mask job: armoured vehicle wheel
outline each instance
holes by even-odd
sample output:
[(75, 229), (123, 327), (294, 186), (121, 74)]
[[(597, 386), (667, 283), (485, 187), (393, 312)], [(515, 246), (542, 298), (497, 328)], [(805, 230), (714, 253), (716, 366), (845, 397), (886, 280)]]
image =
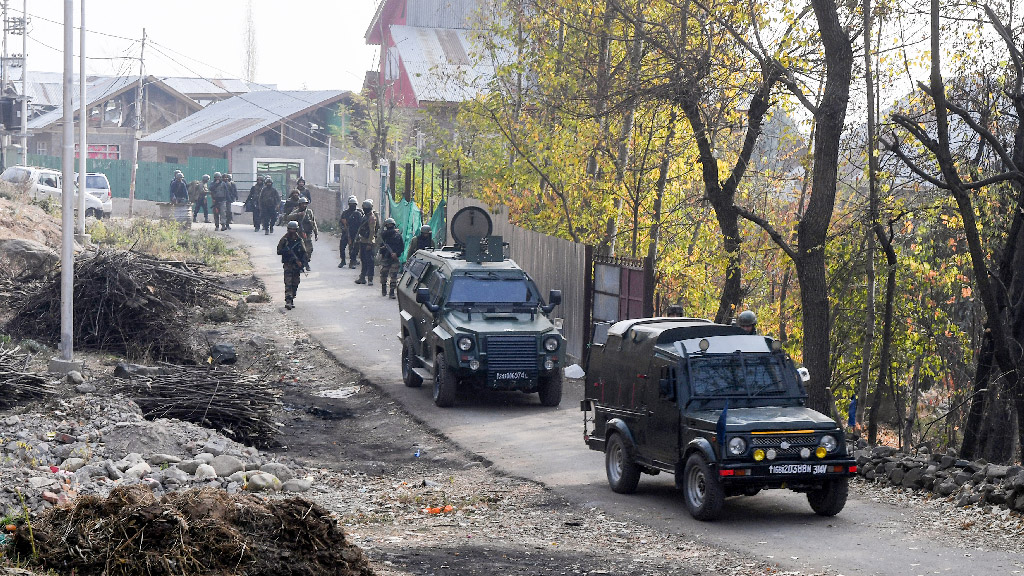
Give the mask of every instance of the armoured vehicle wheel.
[(685, 504), (692, 517), (702, 521), (713, 520), (719, 515), (724, 501), (724, 494), (722, 486), (708, 464), (703, 455), (696, 453), (688, 457), (684, 470), (684, 480), (683, 484)]
[(457, 386), (457, 380), (454, 374), (448, 365), (444, 353), (439, 353), (435, 359), (435, 368), (436, 372), (433, 393), (433, 397), (435, 404), (439, 407), (450, 407), (454, 405), (456, 396)]
[(559, 367), (554, 375), (547, 377), (541, 377), (539, 383), (538, 390), (540, 402), (544, 406), (554, 407), (559, 405), (562, 397), (563, 379), (562, 371)]
[(629, 449), (620, 434), (612, 434), (608, 441), (606, 448), (606, 473), (610, 487), (614, 492), (626, 494), (635, 492), (641, 473), (639, 468), (632, 459)]
[(844, 507), (848, 496), (848, 478), (839, 478), (826, 482), (820, 489), (811, 491), (807, 493), (807, 498), (810, 505), (816, 514), (823, 516), (834, 516), (840, 512)]
[(402, 376), (404, 384), (408, 387), (420, 387), (422, 383), (422, 378), (417, 374), (413, 370), (415, 359), (415, 352), (413, 346), (412, 337), (408, 336), (404, 339), (401, 358), (402, 366)]

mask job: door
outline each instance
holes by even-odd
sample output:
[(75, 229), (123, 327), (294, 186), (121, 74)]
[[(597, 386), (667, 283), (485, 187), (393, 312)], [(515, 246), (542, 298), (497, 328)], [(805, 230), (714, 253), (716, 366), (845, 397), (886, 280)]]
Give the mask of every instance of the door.
[(650, 458), (670, 469), (674, 468), (680, 457), (680, 413), (676, 391), (677, 377), (675, 364), (656, 358), (652, 363), (646, 401), (648, 412), (648, 420), (650, 451)]

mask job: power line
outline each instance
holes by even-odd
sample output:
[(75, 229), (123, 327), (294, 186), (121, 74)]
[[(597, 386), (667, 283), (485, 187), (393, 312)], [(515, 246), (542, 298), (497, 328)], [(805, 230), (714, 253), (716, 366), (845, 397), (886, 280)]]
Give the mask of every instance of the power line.
[[(130, 56), (104, 57), (100, 57), (86, 56), (86, 59), (91, 60), (137, 60), (137, 58)], [(27, 35), (28, 38), (40, 45), (56, 52), (63, 53), (63, 49), (56, 48), (46, 43), (31, 35)], [(72, 54), (75, 58), (79, 58), (79, 54)]]
[[(108, 33), (90, 29), (85, 29), (85, 31), (89, 33), (113, 38), (123, 40), (135, 42), (140, 41), (136, 38), (130, 38)], [(56, 21), (45, 17), (30, 13), (23, 13), (24, 15), (32, 18), (36, 18), (43, 21), (61, 26), (64, 26), (63, 22)], [(79, 26), (75, 26), (74, 29), (81, 30), (83, 29)]]

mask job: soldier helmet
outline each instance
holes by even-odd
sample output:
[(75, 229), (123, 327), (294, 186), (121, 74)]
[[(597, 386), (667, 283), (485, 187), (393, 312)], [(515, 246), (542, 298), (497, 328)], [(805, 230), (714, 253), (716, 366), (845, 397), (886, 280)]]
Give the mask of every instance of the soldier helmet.
[(265, 177), (262, 175), (257, 175), (256, 180), (256, 182), (261, 182), (265, 180)]
[(174, 175), (183, 175), (182, 171), (180, 170), (175, 170), (174, 173)]
[(222, 176), (223, 175), (219, 172), (215, 172), (213, 176), (215, 178), (221, 178)]
[(299, 177), (296, 182), (296, 184), (303, 183), (301, 184), (305, 184), (305, 180), (303, 177)]
[(425, 224), (421, 226), (420, 230), (420, 234), (430, 234), (432, 231), (431, 227), (429, 224)]
[(222, 175), (223, 179), (225, 179), (230, 181), (232, 178), (231, 174), (230, 173), (226, 173)]
[(392, 218), (388, 217), (384, 222), (384, 226), (388, 228), (393, 228), (397, 226), (396, 221)]
[(294, 221), (289, 221), (287, 224), (287, 229), (290, 231), (294, 230), (298, 230), (299, 226), (298, 222)]
[(358, 202), (356, 197), (354, 196), (349, 196), (347, 201), (349, 205), (357, 204)]
[(745, 310), (739, 314), (736, 321), (737, 325), (742, 327), (755, 326), (757, 322), (756, 315), (752, 310)]
[(373, 206), (373, 202), (371, 199), (367, 199), (362, 202), (362, 207), (364, 211), (368, 211), (372, 210)]
[(201, 179), (202, 179), (203, 182), (206, 182), (210, 180), (210, 176), (208, 174), (204, 174)]
[(309, 199), (304, 196), (300, 196), (298, 200), (298, 201), (300, 205), (304, 205), (309, 203)]

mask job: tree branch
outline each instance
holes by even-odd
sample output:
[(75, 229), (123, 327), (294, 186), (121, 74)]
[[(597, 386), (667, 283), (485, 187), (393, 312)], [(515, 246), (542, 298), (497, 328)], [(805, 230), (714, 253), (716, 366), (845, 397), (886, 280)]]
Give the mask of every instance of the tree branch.
[(769, 222), (744, 207), (734, 204), (733, 209), (743, 218), (756, 224), (769, 235), (769, 237), (795, 262), (799, 256), (795, 250)]

